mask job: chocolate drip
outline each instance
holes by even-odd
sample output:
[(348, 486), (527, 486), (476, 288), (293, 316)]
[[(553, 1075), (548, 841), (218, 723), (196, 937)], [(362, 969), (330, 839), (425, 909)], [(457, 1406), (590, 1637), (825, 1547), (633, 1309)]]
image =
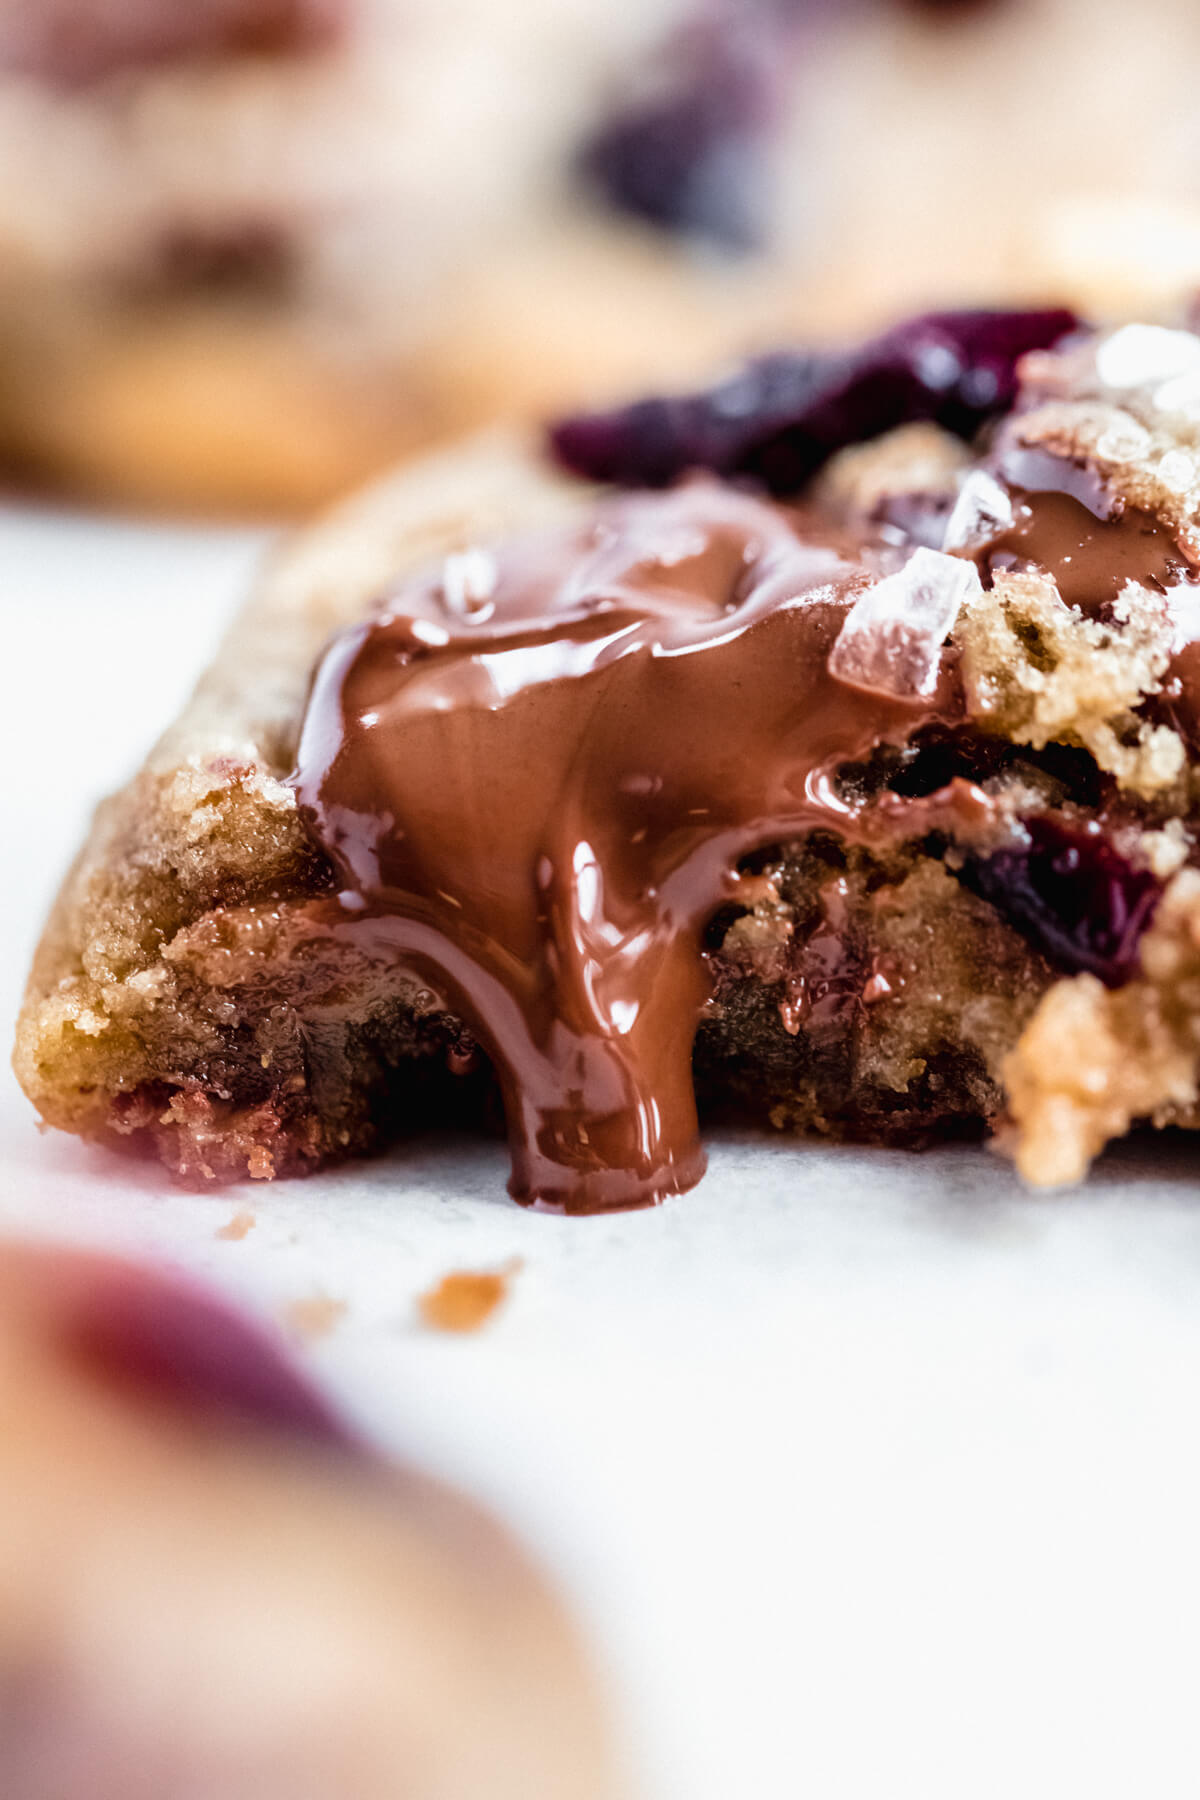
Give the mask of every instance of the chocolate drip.
[(1064, 601), (1090, 616), (1106, 616), (1128, 580), (1163, 592), (1194, 574), (1171, 532), (1151, 513), (1127, 504), (1123, 497), (1113, 492), (1094, 469), (1041, 451), (1011, 449), (1001, 457), (1001, 469), (1010, 487), (1014, 518), (1012, 526), (991, 539), (977, 557), (984, 578), (1004, 569), (1040, 568), (1052, 576)]
[(823, 824), (851, 830), (854, 818), (829, 779), (836, 768), (962, 709), (953, 669), (944, 668), (933, 697), (912, 703), (839, 684), (826, 662), (849, 605), (879, 571), (871, 551), (803, 531), (798, 516), (702, 479), (665, 497), (635, 496), (604, 503), (587, 523), (544, 539), (449, 559), (442, 576), (410, 585), (382, 613), (334, 640), (316, 675), (294, 777), (303, 817), (346, 884), (327, 922), (371, 955), (415, 973), (475, 1029), (495, 1062), (506, 1104), (516, 1198), (577, 1213), (647, 1203), (694, 1184), (702, 1172), (691, 1071), (691, 1043), (709, 985), (700, 941), (708, 917), (737, 894), (736, 864), (749, 852)]

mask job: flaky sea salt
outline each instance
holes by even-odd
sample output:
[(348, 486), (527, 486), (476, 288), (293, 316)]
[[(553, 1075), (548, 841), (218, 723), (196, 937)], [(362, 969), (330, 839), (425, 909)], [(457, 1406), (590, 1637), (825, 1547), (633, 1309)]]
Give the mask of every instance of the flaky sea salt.
[(1130, 324), (1116, 331), (1101, 342), (1096, 352), (1096, 367), (1099, 378), (1109, 388), (1127, 389), (1162, 383), (1200, 366), (1200, 338), (1193, 333), (1154, 325)]
[(992, 475), (980, 468), (969, 473), (963, 483), (945, 527), (943, 546), (945, 552), (976, 548), (1013, 525), (1013, 513), (1010, 495)]
[(828, 668), (835, 678), (847, 684), (898, 698), (915, 698), (929, 696), (936, 688), (942, 647), (963, 603), (982, 588), (973, 562), (926, 548), (918, 548), (903, 568), (867, 589), (851, 607), (829, 656)]
[(1196, 480), (1196, 462), (1187, 452), (1177, 449), (1172, 449), (1163, 454), (1158, 464), (1157, 475), (1163, 486), (1173, 493), (1186, 493)]
[(1153, 396), (1154, 405), (1160, 411), (1184, 416), (1193, 421), (1200, 420), (1200, 365), (1176, 376), (1159, 385)]
[(492, 556), (480, 547), (448, 554), (444, 561), (442, 577), (442, 594), (447, 610), (459, 617), (482, 622), (494, 609), (490, 603), (498, 580), (498, 572)]

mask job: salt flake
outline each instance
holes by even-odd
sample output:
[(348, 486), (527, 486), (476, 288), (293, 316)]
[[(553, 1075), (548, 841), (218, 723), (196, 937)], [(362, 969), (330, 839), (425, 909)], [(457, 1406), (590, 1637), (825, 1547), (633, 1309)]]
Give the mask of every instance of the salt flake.
[(1166, 382), (1200, 365), (1200, 338), (1190, 332), (1144, 324), (1131, 324), (1120, 329), (1102, 341), (1096, 352), (1096, 369), (1101, 381), (1110, 388), (1128, 389)]
[(982, 591), (978, 573), (972, 561), (922, 547), (916, 550), (904, 567), (864, 592), (849, 610), (827, 662), (831, 674), (845, 684), (902, 699), (928, 697), (936, 688), (943, 644), (964, 602)]
[(480, 547), (447, 554), (444, 562), (442, 580), (442, 594), (447, 610), (459, 617), (479, 621), (485, 620), (494, 609), (490, 602), (498, 581), (498, 571), (492, 556)]
[(1161, 384), (1156, 390), (1153, 397), (1155, 407), (1163, 412), (1183, 415), (1194, 421), (1200, 417), (1200, 365)]
[(1182, 450), (1173, 449), (1163, 454), (1158, 465), (1158, 477), (1163, 486), (1173, 493), (1186, 493), (1196, 478), (1196, 466), (1192, 457)]
[(976, 548), (1013, 526), (1013, 513), (1010, 495), (992, 475), (981, 469), (976, 469), (966, 476), (946, 524), (943, 542), (944, 552)]

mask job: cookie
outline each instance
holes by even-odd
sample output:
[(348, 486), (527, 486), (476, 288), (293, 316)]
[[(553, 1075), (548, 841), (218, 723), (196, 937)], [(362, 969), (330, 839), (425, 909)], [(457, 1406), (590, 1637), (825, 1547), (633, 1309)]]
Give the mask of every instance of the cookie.
[[(1135, 36), (1103, 30), (1082, 0), (928, 8), (881, 0), (857, 9), (662, 0), (637, 7), (528, 0), (507, 9), (465, 0), (454, 9), (394, 0), (222, 0), (181, 11), (159, 0), (0, 8), (0, 453), (11, 470), (141, 506), (300, 510), (362, 481), (390, 461), (501, 415), (529, 421), (638, 386), (698, 379), (715, 361), (771, 342), (845, 339), (938, 292), (961, 302), (1064, 299), (1093, 314), (1159, 306), (1200, 275), (1200, 244), (1187, 171), (1196, 161), (1187, 45), (1200, 27), (1182, 0), (1156, 0), (1162, 17)], [(1113, 130), (1131, 90), (1155, 94), (1154, 134)]]
[(890, 1144), (999, 1131), (1032, 1182), (1074, 1181), (1101, 1145), (1138, 1121), (1191, 1122), (1196, 1104), (1195, 788), (1200, 338), (1150, 325), (1092, 335), (1061, 313), (926, 315), (847, 353), (767, 360), (717, 389), (563, 422), (553, 441), (579, 472), (643, 485), (604, 494), (505, 438), (480, 440), (387, 479), (295, 540), (255, 594), (185, 713), (129, 788), (102, 808), (39, 949), (18, 1036), (17, 1073), (48, 1122), (112, 1144), (145, 1140), (188, 1182), (294, 1174), (392, 1142), (415, 1124), (508, 1129), (517, 1198), (570, 1211), (636, 1205), (688, 1187), (704, 1169), (696, 1113)]
[(606, 1800), (615, 1790), (602, 1712), (581, 1652), (554, 1596), (496, 1524), (457, 1495), (418, 1475), (389, 1467), (309, 1387), (276, 1342), (191, 1281), (92, 1254), (5, 1245), (0, 1251), (0, 1784), (8, 1800), (148, 1800), (166, 1793), (219, 1793), (235, 1800), (423, 1795), (433, 1800), (554, 1793), (575, 1800)]

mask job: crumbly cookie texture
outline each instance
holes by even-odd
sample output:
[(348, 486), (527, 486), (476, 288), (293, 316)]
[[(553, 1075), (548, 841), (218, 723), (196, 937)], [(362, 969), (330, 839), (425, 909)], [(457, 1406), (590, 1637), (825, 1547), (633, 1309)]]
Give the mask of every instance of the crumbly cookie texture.
[(961, 614), (958, 631), (969, 710), (982, 726), (1040, 750), (1052, 742), (1078, 743), (1091, 753), (1099, 768), (1115, 777), (1119, 786), (1143, 797), (1159, 794), (1181, 780), (1187, 756), (1177, 732), (1138, 718), (1136, 707), (1159, 688), (1169, 660), (1174, 630), (1161, 601), (1137, 588), (1115, 602), (1116, 620), (1110, 625), (1084, 617), (1065, 603), (1051, 580), (1034, 572), (1001, 576)]
[(1200, 1057), (1200, 872), (1189, 867), (1174, 878), (1141, 945), (1141, 975), (1113, 992), (1088, 973), (1055, 984), (1045, 995), (1004, 1066), (1003, 1074), (1016, 1129), (1016, 1164), (1028, 1180), (1040, 1185), (1068, 1185), (1082, 1178), (1092, 1158), (1109, 1140), (1122, 1136), (1136, 1120), (1148, 1119), (1157, 1124), (1196, 1124)]
[[(1106, 617), (1086, 618), (1038, 570), (1002, 569), (967, 593), (950, 636), (966, 716), (835, 773), (843, 803), (868, 823), (850, 840), (824, 830), (751, 859), (706, 937), (712, 992), (698, 1031), (694, 1067), (701, 1108), (832, 1135), (905, 1143), (1002, 1127), (1031, 1183), (1074, 1181), (1105, 1142), (1140, 1121), (1192, 1123), (1200, 1052), (1200, 887), (1192, 740), (1171, 682), (1198, 589), (1124, 586)], [(499, 1100), (473, 1034), (415, 978), (401, 979), (327, 926), (333, 871), (297, 818), (289, 775), (312, 662), (329, 633), (359, 618), (410, 571), (458, 548), (575, 515), (590, 499), (511, 441), (490, 438), (410, 468), (331, 514), (279, 556), (184, 713), (127, 790), (105, 804), (58, 901), (36, 960), (19, 1029), (15, 1066), (25, 1089), (48, 1122), (99, 1141), (144, 1140), (186, 1181), (292, 1174), (390, 1142), (413, 1120), (495, 1125)], [(1198, 519), (1162, 477), (1163, 461), (1192, 442), (1185, 415), (1153, 405), (1167, 351), (1200, 364), (1200, 340), (1164, 345), (1150, 382), (1113, 387), (1127, 372), (1119, 335), (1029, 360), (1022, 402), (1001, 433), (1100, 470), (1114, 496), (1168, 524), (1187, 554)], [(970, 477), (960, 447), (925, 426), (835, 458), (810, 498), (850, 526), (914, 495), (940, 519)], [(1113, 411), (1137, 423), (1141, 450), (1113, 451)]]
[(1163, 520), (1192, 559), (1200, 561), (1200, 339), (1193, 332), (1160, 325), (1136, 323), (1055, 351), (1031, 354), (1024, 368), (1025, 409), (1012, 423), (1013, 436), (1021, 445), (1088, 463), (1131, 505), (1143, 508)]
[[(963, 614), (959, 628), (971, 714), (1016, 740), (1039, 746), (1055, 740), (1082, 744), (1119, 786), (1145, 798), (1175, 791), (1175, 807), (1187, 806), (1187, 752), (1177, 732), (1138, 714), (1142, 702), (1159, 691), (1181, 629), (1180, 611), (1195, 608), (1191, 594), (1164, 595), (1129, 581), (1115, 602), (1112, 623), (1084, 617), (1062, 600), (1051, 578), (1035, 572), (996, 576), (991, 589)], [(1160, 325), (1133, 324), (1054, 352), (1032, 352), (1023, 367), (1023, 406), (1000, 430), (1006, 445), (1089, 469), (1123, 507), (1140, 508), (1168, 530), (1193, 566), (1200, 565), (1200, 337)]]

